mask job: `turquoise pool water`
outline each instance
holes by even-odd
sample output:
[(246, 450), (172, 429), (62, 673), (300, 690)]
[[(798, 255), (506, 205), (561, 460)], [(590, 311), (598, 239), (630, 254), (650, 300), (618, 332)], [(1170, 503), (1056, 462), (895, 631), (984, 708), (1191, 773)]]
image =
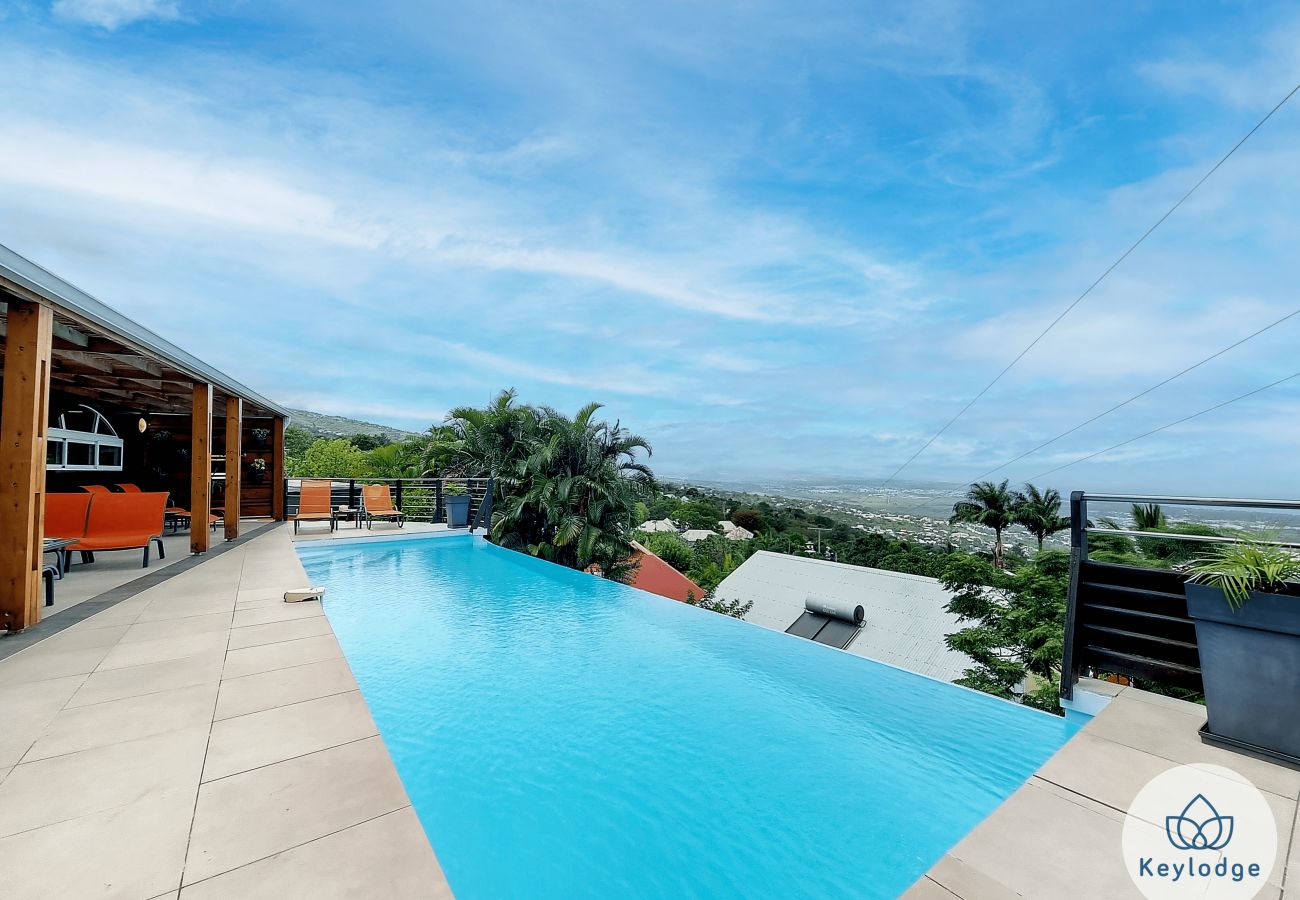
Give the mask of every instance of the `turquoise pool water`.
[(460, 537), (298, 549), (313, 582), (327, 585), (326, 611), (457, 898), (703, 897), (893, 897), (904, 890), (1050, 756), (1072, 732), (1063, 720), (489, 545), (478, 538)]

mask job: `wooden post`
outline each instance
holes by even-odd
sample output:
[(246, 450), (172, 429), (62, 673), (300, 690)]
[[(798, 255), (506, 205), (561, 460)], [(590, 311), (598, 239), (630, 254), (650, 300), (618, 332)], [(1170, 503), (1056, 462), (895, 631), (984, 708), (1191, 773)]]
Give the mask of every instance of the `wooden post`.
[(213, 392), (211, 384), (195, 383), (193, 387), (191, 452), (191, 498), (190, 502), (191, 522), (191, 552), (197, 554), (205, 553), (210, 547), (211, 454), (212, 448), (212, 410)]
[(284, 452), (285, 440), (284, 436), (285, 426), (283, 417), (274, 417), (272, 424), (272, 457), (271, 464), (272, 518), (277, 521), (285, 520), (285, 487)]
[(242, 473), (242, 399), (228, 396), (226, 400), (225, 453), (225, 474), (224, 532), (226, 541), (234, 540), (238, 537), (241, 505)]
[(0, 420), (0, 626), (16, 632), (39, 622), (40, 614), (42, 551), (45, 489), (45, 462), (53, 324), (52, 309), (41, 304), (9, 299)]

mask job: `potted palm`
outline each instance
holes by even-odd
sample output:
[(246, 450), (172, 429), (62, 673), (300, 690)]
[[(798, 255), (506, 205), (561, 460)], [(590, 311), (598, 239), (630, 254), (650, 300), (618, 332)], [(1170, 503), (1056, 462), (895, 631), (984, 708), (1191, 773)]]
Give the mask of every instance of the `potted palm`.
[(449, 527), (464, 527), (468, 526), (470, 498), (465, 485), (458, 482), (447, 482), (443, 488), (448, 523)]
[(1192, 562), (1186, 593), (1189, 616), (1194, 620), (1208, 714), (1204, 733), (1207, 739), (1286, 758), (1300, 764), (1300, 716), (1296, 715), (1295, 702), (1300, 693), (1300, 560), (1289, 548), (1259, 540), (1245, 539), (1218, 547), (1209, 557)]

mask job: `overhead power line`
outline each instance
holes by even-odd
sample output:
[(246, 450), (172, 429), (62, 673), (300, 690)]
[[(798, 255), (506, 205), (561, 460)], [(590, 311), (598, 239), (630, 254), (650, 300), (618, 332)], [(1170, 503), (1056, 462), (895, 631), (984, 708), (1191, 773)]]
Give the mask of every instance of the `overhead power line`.
[(1129, 444), (1223, 408), (1241, 400), (1246, 399), (1288, 381), (1300, 377), (1299, 371), (1268, 384), (1179, 419), (1089, 454), (1031, 477), (1030, 482), (1102, 455)]
[[(1157, 383), (1137, 393), (1063, 432), (1016, 456), (1011, 459), (968, 480), (968, 482), (978, 482), (1006, 467), (1013, 464), (1066, 437), (1183, 376), (1300, 314), (1299, 308), (1206, 357)], [(897, 515), (907, 515), (928, 505), (932, 502), (927, 500), (902, 509)]]
[(1300, 314), (1300, 309), (1296, 309), (1251, 334), (1246, 336), (1151, 386), (1137, 393), (1061, 433), (975, 477), (971, 481), (979, 481), (1031, 455), (1161, 388), (1296, 316)]
[(1298, 83), (1187, 191), (1031, 341), (986, 385), (884, 481), (882, 485), (888, 485), (980, 400), (1050, 332), (1123, 262), (1207, 180), (1253, 135), (1300, 90)]

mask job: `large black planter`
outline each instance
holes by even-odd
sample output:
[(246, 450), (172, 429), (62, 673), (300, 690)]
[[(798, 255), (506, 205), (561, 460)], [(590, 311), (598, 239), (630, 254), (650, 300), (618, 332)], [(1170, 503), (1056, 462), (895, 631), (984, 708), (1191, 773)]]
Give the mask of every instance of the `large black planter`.
[(1288, 761), (1300, 763), (1300, 717), (1297, 713), (1297, 699), (1300, 695), (1300, 596), (1252, 592), (1249, 599), (1239, 610), (1232, 610), (1220, 589), (1192, 583), (1185, 585), (1189, 616), (1194, 620), (1209, 721), (1204, 732), (1205, 739), (1285, 757)]
[(470, 499), (468, 495), (447, 495), (445, 499), (449, 527), (466, 527), (468, 524)]

